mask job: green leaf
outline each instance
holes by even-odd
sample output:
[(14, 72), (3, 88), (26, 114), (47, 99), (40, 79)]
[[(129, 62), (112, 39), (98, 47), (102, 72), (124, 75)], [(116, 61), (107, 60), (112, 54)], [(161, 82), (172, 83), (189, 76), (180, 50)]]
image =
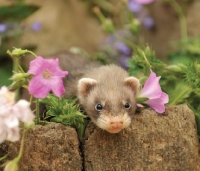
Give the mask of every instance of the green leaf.
[(52, 117), (50, 121), (53, 122), (58, 122), (68, 126), (71, 126), (75, 128), (79, 134), (80, 139), (82, 135), (84, 130), (82, 129), (85, 128), (86, 121), (84, 120), (88, 117), (86, 115), (82, 114), (80, 110), (79, 105), (75, 104), (77, 103), (77, 99), (65, 99), (63, 95), (60, 99), (53, 94), (49, 94), (46, 98), (40, 100), (41, 103), (44, 103), (47, 109), (46, 118)]
[(128, 60), (129, 74), (131, 75), (135, 75), (142, 71), (145, 75), (145, 76), (149, 76), (151, 67), (152, 68), (154, 69), (157, 68), (162, 68), (167, 65), (163, 62), (157, 59), (156, 60), (155, 53), (148, 47), (146, 47), (145, 50), (138, 48), (137, 49), (132, 58), (133, 59)]
[(188, 85), (192, 87), (191, 88), (195, 89), (199, 89), (200, 87), (200, 68), (197, 62), (198, 61), (194, 61), (193, 63), (188, 64), (187, 68), (184, 70), (187, 83), (190, 84)]
[(137, 97), (137, 101), (136, 99), (137, 103), (141, 104), (148, 100), (150, 98), (142, 97)]
[(8, 86), (12, 83), (12, 81), (8, 79), (12, 76), (12, 62), (8, 61), (4, 62), (1, 62), (0, 67), (0, 76), (1, 80), (0, 83), (0, 87), (5, 86), (3, 85)]
[(186, 102), (186, 100), (190, 95), (192, 91), (190, 87), (186, 84), (183, 82), (178, 82), (177, 84), (176, 82), (174, 86), (172, 83), (171, 87), (169, 87), (167, 92), (169, 96), (169, 103), (167, 104), (171, 105), (175, 105), (180, 104)]
[(29, 16), (37, 10), (40, 8), (38, 6), (23, 4), (19, 4), (21, 5), (16, 5), (4, 6), (0, 7), (0, 22), (5, 22), (5, 21), (9, 22), (13, 22), (20, 21), (24, 19)]
[(62, 119), (57, 117), (52, 118), (50, 121), (53, 122), (62, 123)]

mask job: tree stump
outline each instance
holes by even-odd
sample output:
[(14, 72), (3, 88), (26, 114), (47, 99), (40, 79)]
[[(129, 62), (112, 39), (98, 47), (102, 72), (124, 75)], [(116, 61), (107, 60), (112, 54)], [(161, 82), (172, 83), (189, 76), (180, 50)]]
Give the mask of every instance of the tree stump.
[(181, 106), (167, 107), (165, 114), (158, 114), (154, 111), (150, 109), (144, 109), (139, 113), (134, 115), (131, 126), (117, 134), (111, 134), (98, 128), (91, 123), (88, 126), (83, 147), (85, 171), (158, 171), (199, 171), (200, 169), (199, 165), (200, 161), (199, 154), (198, 155), (199, 145), (195, 120), (193, 112), (185, 105), (179, 105)]

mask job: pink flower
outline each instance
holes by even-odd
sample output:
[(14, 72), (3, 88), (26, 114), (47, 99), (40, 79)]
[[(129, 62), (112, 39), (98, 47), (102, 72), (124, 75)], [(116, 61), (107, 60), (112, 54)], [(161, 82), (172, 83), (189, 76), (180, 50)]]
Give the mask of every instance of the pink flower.
[(24, 100), (20, 100), (16, 103), (15, 104), (14, 97), (14, 93), (9, 91), (7, 87), (2, 87), (0, 90), (0, 143), (4, 141), (4, 140), (15, 141), (19, 140), (20, 136), (20, 132), (19, 125), (20, 121), (29, 123), (33, 121), (34, 117), (35, 117), (30, 108), (30, 104), (28, 101)]
[(65, 89), (63, 83), (62, 78), (66, 76), (69, 73), (66, 71), (62, 71), (59, 66), (59, 60), (57, 59), (45, 59), (39, 56), (37, 58), (32, 61), (31, 60), (29, 71), (28, 69), (28, 73), (30, 73), (34, 75), (29, 84), (29, 88), (28, 89), (30, 94), (32, 94), (37, 98), (43, 98), (47, 96), (50, 91), (52, 91), (56, 96), (61, 97), (61, 96), (65, 91)]
[[(149, 99), (143, 103), (149, 106), (156, 111), (156, 112), (161, 113), (165, 112), (165, 108), (164, 104), (168, 103), (169, 99), (167, 94), (163, 92), (162, 92), (161, 88), (159, 84), (159, 81), (161, 77), (156, 77), (156, 74), (151, 70), (150, 76), (149, 77), (145, 83), (143, 88), (140, 93), (138, 97), (144, 97)], [(141, 104), (136, 105), (139, 107), (141, 107)]]
[(136, 3), (145, 5), (148, 4), (152, 3), (152, 2), (156, 0), (135, 0)]

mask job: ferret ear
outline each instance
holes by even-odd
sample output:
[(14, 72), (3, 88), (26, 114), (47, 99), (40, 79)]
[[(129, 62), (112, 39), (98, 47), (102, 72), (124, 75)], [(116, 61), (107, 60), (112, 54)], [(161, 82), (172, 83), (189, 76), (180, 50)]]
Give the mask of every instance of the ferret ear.
[(125, 79), (125, 84), (131, 87), (135, 94), (136, 94), (140, 85), (140, 81), (135, 77), (129, 77)]
[(96, 85), (97, 81), (95, 79), (87, 78), (83, 78), (79, 80), (78, 85), (78, 91), (81, 96), (87, 96), (87, 95), (91, 89), (92, 88)]

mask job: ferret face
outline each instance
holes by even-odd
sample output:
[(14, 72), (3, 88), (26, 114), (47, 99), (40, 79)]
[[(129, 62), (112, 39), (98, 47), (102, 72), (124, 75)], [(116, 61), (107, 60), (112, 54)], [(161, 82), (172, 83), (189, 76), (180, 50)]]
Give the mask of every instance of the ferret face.
[(108, 75), (103, 77), (97, 76), (97, 79), (89, 78), (83, 78), (79, 80), (78, 87), (78, 97), (81, 104), (86, 112), (94, 123), (99, 127), (111, 133), (117, 133), (130, 125), (132, 116), (134, 115), (136, 107), (136, 95), (138, 88), (140, 84), (138, 79), (134, 77), (128, 77), (127, 73), (125, 74), (121, 71), (122, 72), (120, 76), (110, 76), (110, 78), (107, 78)]
[(94, 88), (88, 95), (86, 102), (83, 106), (85, 109), (87, 113), (95, 124), (99, 127), (111, 133), (117, 133), (130, 125), (132, 116), (134, 115), (136, 106), (135, 96), (131, 89), (125, 88), (119, 88), (111, 90), (108, 92), (104, 90), (99, 89), (98, 87)]

